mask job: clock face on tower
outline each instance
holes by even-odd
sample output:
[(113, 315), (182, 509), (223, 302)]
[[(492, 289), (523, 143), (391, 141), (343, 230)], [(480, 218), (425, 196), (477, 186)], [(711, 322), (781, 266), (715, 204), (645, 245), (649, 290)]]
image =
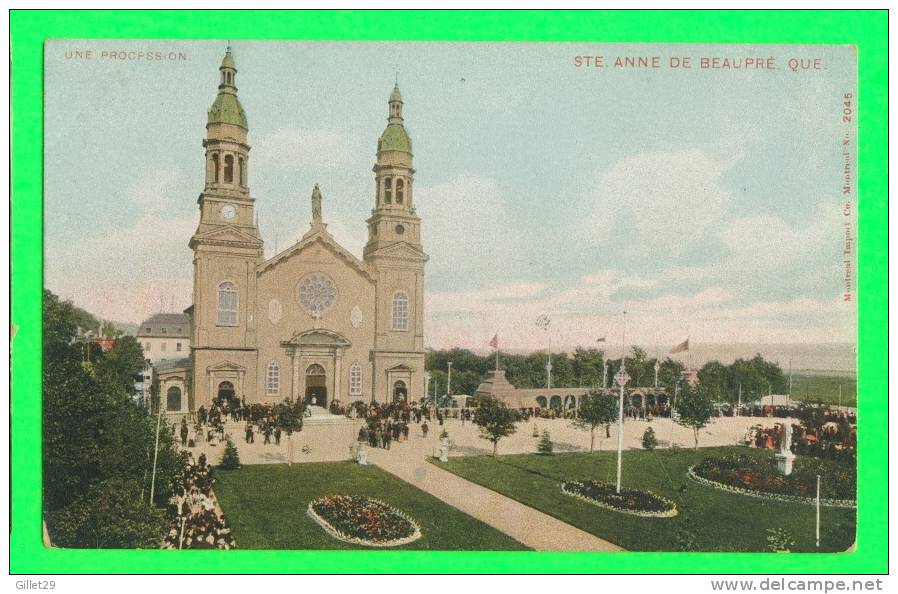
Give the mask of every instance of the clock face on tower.
[(220, 211), (221, 218), (225, 220), (231, 220), (235, 218), (236, 214), (236, 209), (234, 205), (230, 204), (225, 204)]

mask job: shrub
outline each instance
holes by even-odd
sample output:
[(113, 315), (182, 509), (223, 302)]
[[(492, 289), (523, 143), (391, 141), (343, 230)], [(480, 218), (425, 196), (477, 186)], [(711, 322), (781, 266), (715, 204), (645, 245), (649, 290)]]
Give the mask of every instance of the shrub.
[(167, 523), (164, 512), (148, 503), (142, 495), (142, 485), (136, 480), (114, 478), (95, 484), (62, 511), (48, 513), (48, 528), (53, 542), (56, 546), (79, 548), (158, 548)]
[(537, 449), (539, 454), (546, 455), (551, 455), (553, 452), (553, 444), (551, 440), (549, 432), (546, 430), (544, 430), (540, 439), (537, 445)]
[(220, 464), (220, 468), (225, 469), (236, 469), (240, 467), (240, 463), (238, 451), (230, 437), (227, 437), (225, 447)]
[(794, 539), (791, 533), (787, 530), (780, 528), (776, 528), (774, 529), (767, 529), (767, 537), (768, 549), (772, 552), (790, 552), (795, 545)]
[(645, 431), (642, 438), (642, 445), (645, 450), (652, 450), (656, 448), (658, 443), (654, 430), (649, 426)]

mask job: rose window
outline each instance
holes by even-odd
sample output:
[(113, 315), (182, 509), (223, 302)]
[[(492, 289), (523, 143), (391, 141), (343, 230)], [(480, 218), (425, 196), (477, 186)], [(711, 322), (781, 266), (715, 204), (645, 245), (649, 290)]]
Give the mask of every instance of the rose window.
[(298, 299), (303, 308), (310, 314), (317, 317), (322, 315), (325, 312), (334, 304), (336, 297), (336, 288), (333, 282), (328, 278), (320, 274), (312, 274), (303, 279), (298, 288)]

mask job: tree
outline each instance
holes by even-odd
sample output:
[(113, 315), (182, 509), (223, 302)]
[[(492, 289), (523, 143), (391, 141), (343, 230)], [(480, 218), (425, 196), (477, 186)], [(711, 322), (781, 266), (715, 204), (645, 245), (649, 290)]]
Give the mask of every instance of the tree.
[(500, 439), (516, 432), (515, 422), (518, 415), (503, 403), (494, 398), (482, 398), (475, 412), (473, 421), (479, 428), (482, 438), (493, 442), (493, 456), (497, 456), (497, 446)]
[(632, 377), (632, 386), (646, 386), (646, 382), (649, 378), (649, 371), (651, 364), (648, 359), (646, 351), (638, 346), (633, 346), (627, 362), (627, 370)]
[(111, 349), (100, 357), (95, 367), (96, 376), (103, 381), (110, 382), (115, 388), (127, 393), (133, 393), (135, 377), (144, 368), (145, 362), (143, 350), (134, 336), (124, 336), (117, 339)]
[(582, 399), (577, 418), (571, 423), (577, 428), (590, 431), (590, 451), (594, 451), (594, 440), (596, 428), (605, 424), (607, 433), (611, 423), (617, 420), (618, 412), (618, 402), (614, 396), (596, 391), (591, 391)]
[(695, 449), (698, 449), (699, 431), (707, 425), (713, 415), (713, 401), (709, 389), (700, 384), (695, 388), (690, 387), (687, 382), (680, 390), (678, 400), (676, 404), (676, 410), (679, 416), (677, 423), (685, 427), (692, 428), (694, 435)]
[(234, 443), (229, 436), (226, 438), (226, 442), (219, 467), (219, 468), (231, 470), (240, 468), (239, 453)]
[[(130, 484), (126, 492), (133, 496), (134, 505), (145, 505), (149, 509), (164, 508), (174, 491), (179, 468), (176, 450), (172, 436), (167, 426), (160, 433), (154, 501), (147, 501), (146, 496), (151, 490), (150, 479), (155, 447), (156, 419), (148, 416), (132, 399), (133, 378), (111, 370), (124, 369), (134, 363), (133, 350), (126, 344), (108, 360), (98, 349), (90, 355), (95, 364), (89, 369), (83, 365), (83, 344), (77, 341), (77, 327), (90, 323), (89, 314), (45, 290), (44, 297), (43, 339), (44, 343), (43, 374), (42, 438), (43, 504), (49, 532), (55, 541), (71, 546), (97, 547), (97, 534), (117, 547), (115, 533), (129, 542), (115, 518), (128, 516), (127, 509), (101, 511), (100, 504), (117, 505), (115, 497), (103, 490), (113, 485)], [(84, 515), (95, 518), (94, 532), (90, 537), (73, 522)], [(89, 497), (110, 498), (106, 503), (89, 504)]]
[(141, 483), (130, 479), (113, 478), (93, 485), (70, 505), (60, 511), (48, 514), (48, 525), (52, 526), (52, 540), (54, 544), (64, 547), (116, 548), (138, 548), (157, 549), (168, 523), (164, 511), (151, 505), (141, 497)]
[(718, 401), (729, 395), (727, 389), (731, 382), (731, 369), (715, 360), (707, 362), (699, 371), (698, 375), (700, 383), (708, 388), (713, 400)]
[(643, 434), (642, 441), (642, 445), (644, 449), (649, 451), (654, 450), (657, 446), (657, 439), (654, 431), (652, 427), (647, 427)]
[(553, 443), (551, 440), (549, 432), (547, 430), (543, 430), (542, 435), (537, 445), (537, 450), (539, 454), (546, 455), (551, 455), (553, 452)]
[(602, 380), (604, 353), (594, 348), (585, 349), (581, 347), (577, 347), (574, 352), (572, 362), (575, 376), (579, 387), (599, 387)]

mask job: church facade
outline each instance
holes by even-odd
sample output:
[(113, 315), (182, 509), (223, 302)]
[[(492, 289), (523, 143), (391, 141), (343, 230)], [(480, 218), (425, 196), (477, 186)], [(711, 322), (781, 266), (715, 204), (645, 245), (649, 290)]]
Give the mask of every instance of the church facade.
[(361, 260), (338, 244), (330, 234), (322, 215), (322, 190), (316, 185), (311, 193), (312, 219), (309, 229), (297, 243), (266, 260), (263, 256), (263, 243), (256, 221), (249, 181), (250, 150), (247, 117), (237, 97), (237, 69), (229, 47), (222, 62), (217, 96), (208, 113), (205, 141), (205, 186), (199, 197), (199, 224), (189, 243), (193, 253), (193, 305), (185, 311), (191, 317), (190, 368), (190, 404), (192, 410), (222, 398), (242, 398), (248, 403), (301, 399), (324, 408), (336, 399), (342, 402), (416, 400), (424, 395), (425, 356), (423, 327), (424, 269), (428, 258), (421, 246), (421, 221), (415, 210), (411, 141), (404, 126), (402, 98), (397, 84), (388, 100), (388, 124), (379, 139), (373, 171), (376, 187), (367, 224), (368, 238)]

